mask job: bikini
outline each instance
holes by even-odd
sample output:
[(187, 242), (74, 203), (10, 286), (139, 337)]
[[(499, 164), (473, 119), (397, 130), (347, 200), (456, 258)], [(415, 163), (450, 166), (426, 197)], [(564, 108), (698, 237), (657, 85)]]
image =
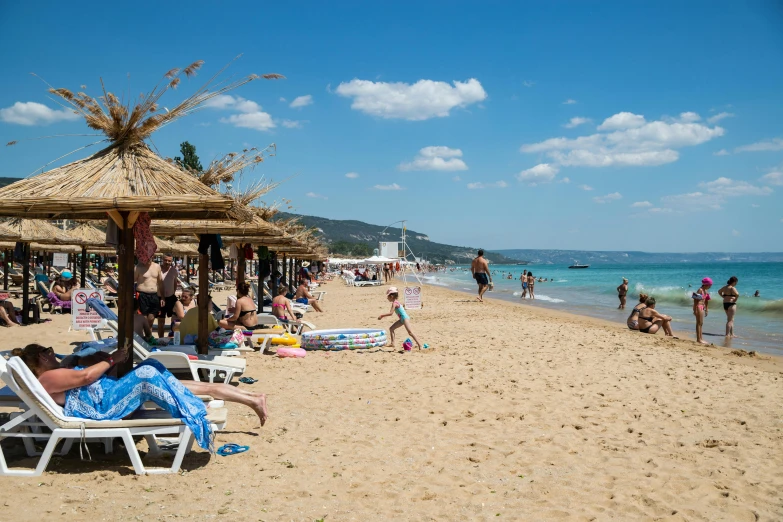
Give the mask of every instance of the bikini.
[[(726, 309), (726, 311), (730, 308), (736, 305), (736, 301), (734, 302), (725, 302), (724, 300), (723, 305), (725, 311)], [(739, 293), (736, 294), (726, 295), (722, 297), (734, 297), (736, 300), (739, 296)]]
[(632, 310), (631, 318), (632, 317), (636, 314), (637, 319), (635, 319), (631, 320), (628, 324), (629, 329), (634, 330), (638, 329), (638, 320), (640, 312), (646, 308), (647, 308), (646, 305), (645, 307), (640, 309), (641, 308), (635, 307)]

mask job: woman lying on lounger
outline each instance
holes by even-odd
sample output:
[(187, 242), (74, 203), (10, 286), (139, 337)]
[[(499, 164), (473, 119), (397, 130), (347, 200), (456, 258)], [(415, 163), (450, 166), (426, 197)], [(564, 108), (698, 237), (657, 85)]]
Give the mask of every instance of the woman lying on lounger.
[(74, 368), (63, 368), (55, 357), (53, 348), (31, 343), (23, 349), (15, 348), (11, 355), (20, 357), (38, 379), (45, 390), (57, 404), (64, 406), (64, 415), (95, 420), (117, 420), (126, 417), (148, 401), (152, 401), (175, 417), (180, 418), (193, 432), (200, 446), (208, 450), (210, 441), (210, 426), (206, 418), (207, 413), (205, 404), (193, 394), (208, 395), (216, 399), (243, 404), (254, 410), (263, 425), (268, 417), (265, 395), (247, 392), (226, 384), (179, 381), (158, 362), (153, 360), (143, 361), (129, 373), (118, 379), (105, 375), (113, 366), (126, 360), (128, 356), (127, 348), (120, 348), (111, 355), (101, 352), (77, 360)]

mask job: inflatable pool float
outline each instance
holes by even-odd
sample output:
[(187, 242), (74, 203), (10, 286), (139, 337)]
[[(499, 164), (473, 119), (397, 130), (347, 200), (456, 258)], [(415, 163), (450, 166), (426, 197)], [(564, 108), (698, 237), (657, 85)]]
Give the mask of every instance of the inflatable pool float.
[(282, 335), (283, 336), (273, 337), (270, 340), (270, 344), (275, 345), (292, 346), (298, 344), (298, 340), (287, 332)]
[(375, 329), (335, 329), (333, 330), (318, 330), (307, 332), (302, 334), (301, 346), (306, 350), (329, 350), (336, 351), (343, 350), (364, 349), (383, 346), (387, 344), (387, 338), (385, 330)]
[(306, 351), (299, 347), (281, 347), (277, 349), (277, 356), (280, 358), (301, 358), (306, 356)]

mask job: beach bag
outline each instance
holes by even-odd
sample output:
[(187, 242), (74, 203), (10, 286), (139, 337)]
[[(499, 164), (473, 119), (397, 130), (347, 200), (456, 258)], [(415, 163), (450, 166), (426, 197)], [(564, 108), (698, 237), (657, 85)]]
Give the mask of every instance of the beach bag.
[(210, 333), (209, 336), (208, 342), (211, 347), (222, 349), (234, 349), (242, 345), (244, 341), (244, 335), (241, 328), (237, 328), (233, 330), (217, 330)]

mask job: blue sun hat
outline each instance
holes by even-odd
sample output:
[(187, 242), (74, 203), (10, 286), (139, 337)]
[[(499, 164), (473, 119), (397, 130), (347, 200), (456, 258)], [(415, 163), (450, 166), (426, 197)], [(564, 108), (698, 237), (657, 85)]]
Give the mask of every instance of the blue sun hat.
[(61, 277), (66, 280), (71, 279), (73, 278), (73, 274), (68, 270), (65, 270), (61, 272)]

